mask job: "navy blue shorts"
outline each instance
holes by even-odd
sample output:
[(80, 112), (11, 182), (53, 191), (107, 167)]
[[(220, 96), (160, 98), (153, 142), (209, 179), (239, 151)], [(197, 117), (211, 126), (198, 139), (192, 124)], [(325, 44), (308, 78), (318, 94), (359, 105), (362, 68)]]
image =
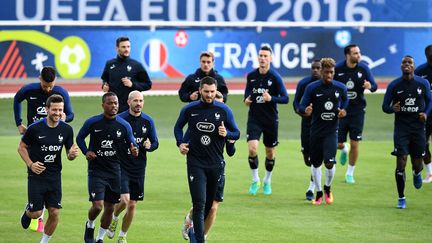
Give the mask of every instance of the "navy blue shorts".
[(391, 154), (397, 156), (409, 155), (413, 158), (423, 158), (425, 154), (426, 139), (425, 132), (425, 128), (421, 129), (411, 129), (401, 126), (396, 125), (394, 129), (394, 150)]
[(215, 196), (214, 201), (221, 202), (223, 202), (224, 196), (225, 179), (225, 175), (224, 172), (221, 176), (219, 181), (218, 182), (217, 188)]
[(88, 185), (89, 201), (99, 201), (101, 200), (112, 203), (118, 203), (120, 200), (120, 175), (116, 178), (103, 178), (91, 175), (93, 176), (88, 176)]
[(311, 137), (310, 139), (311, 143), (310, 144), (310, 158), (311, 164), (315, 167), (319, 167), (323, 162), (324, 160), (324, 163), (336, 163), (336, 159), (335, 159), (337, 148), (337, 134), (333, 134), (335, 135), (331, 135), (320, 137)]
[(259, 140), (262, 132), (263, 135), (263, 144), (267, 147), (276, 147), (278, 144), (278, 121), (275, 121), (271, 123), (263, 123), (261, 122), (256, 119), (249, 117), (247, 123), (247, 131), (246, 138), (247, 136), (247, 141), (254, 140)]
[(144, 176), (140, 177), (130, 177), (126, 172), (122, 171), (121, 176), (121, 194), (130, 194), (130, 200), (139, 201), (143, 201), (144, 197), (144, 184), (145, 178)]
[(301, 150), (304, 155), (308, 155), (310, 150), (310, 137), (311, 119), (308, 117), (304, 118), (302, 118), (301, 129), (301, 146), (302, 146)]
[(364, 125), (365, 113), (366, 112), (359, 112), (359, 113), (347, 115), (346, 117), (339, 120), (339, 129), (338, 127), (339, 134), (338, 141), (339, 143), (343, 143), (347, 141), (347, 136), (349, 132), (349, 138), (354, 141), (358, 141), (362, 140), (362, 134)]
[(33, 175), (28, 178), (28, 194), (29, 212), (41, 211), (44, 207), (49, 208), (56, 208), (60, 209), (61, 207), (62, 192), (61, 185), (61, 179), (52, 181), (53, 180), (48, 180), (39, 178), (35, 178)]

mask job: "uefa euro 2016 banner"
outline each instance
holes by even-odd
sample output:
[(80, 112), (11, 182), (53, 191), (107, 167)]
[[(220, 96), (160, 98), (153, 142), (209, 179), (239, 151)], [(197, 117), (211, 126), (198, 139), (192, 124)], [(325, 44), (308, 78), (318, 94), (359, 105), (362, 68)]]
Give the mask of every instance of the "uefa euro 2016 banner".
[[(258, 51), (261, 45), (270, 45), (273, 50), (273, 65), (283, 76), (303, 76), (308, 74), (312, 60), (324, 57), (333, 57), (338, 61), (343, 60), (343, 47), (350, 43), (357, 43), (361, 48), (364, 61), (368, 63), (374, 75), (394, 77), (400, 75), (400, 59), (407, 54), (412, 55), (418, 64), (425, 62), (423, 51), (425, 46), (432, 43), (431, 30), (422, 28), (367, 28), (361, 31), (354, 28), (298, 28), (264, 29), (260, 33), (253, 28), (191, 28), (185, 29), (165, 28), (152, 31), (145, 28), (97, 27), (52, 27), (48, 33), (43, 27), (15, 27), (1, 27), (0, 32), (0, 79), (7, 78), (37, 77), (42, 66), (47, 65), (55, 66), (62, 78), (100, 77), (106, 61), (116, 56), (115, 39), (120, 36), (128, 36), (131, 40), (132, 49), (131, 57), (142, 62), (152, 78), (183, 77), (195, 71), (199, 64), (200, 51), (209, 50), (215, 53), (215, 69), (227, 78), (234, 77), (242, 77), (258, 64)], [(74, 20), (207, 20), (230, 21), (247, 20), (342, 21), (426, 21), (431, 19), (428, 10), (432, 9), (430, 1), (411, 1), (357, 0), (344, 1), (330, 0), (300, 0), (296, 1), (282, 0), (209, 0), (205, 1), (189, 0), (133, 0), (129, 1), (111, 0), (3, 0), (0, 12), (0, 20)]]
[(335, 0), (126, 0), (2, 0), (2, 6), (0, 10), (0, 20), (117, 20), (121, 21), (136, 20), (146, 21), (151, 20), (176, 21), (182, 20), (191, 21), (327, 21), (389, 21), (412, 22), (428, 22), (432, 21), (431, 11), (432, 5), (431, 1), (425, 0), (408, 1), (404, 0), (345, 0), (341, 1)]

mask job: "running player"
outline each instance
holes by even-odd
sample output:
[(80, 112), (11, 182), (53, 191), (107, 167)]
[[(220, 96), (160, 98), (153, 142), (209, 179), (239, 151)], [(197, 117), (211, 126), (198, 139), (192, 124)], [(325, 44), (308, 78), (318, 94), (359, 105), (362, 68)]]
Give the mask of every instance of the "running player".
[(424, 168), (422, 164), (425, 153), (426, 140), (425, 135), (425, 123), (428, 115), (432, 109), (430, 85), (428, 81), (414, 74), (415, 65), (413, 57), (407, 55), (402, 59), (401, 66), (402, 76), (392, 81), (387, 88), (384, 98), (382, 106), (383, 111), (388, 114), (395, 113), (394, 140), (394, 150), (391, 155), (396, 156), (396, 166), (395, 175), (399, 199), (396, 207), (402, 209), (406, 208), (406, 200), (404, 192), (406, 175), (405, 174), (405, 169), (409, 154), (411, 158), (413, 179), (414, 188), (420, 189), (422, 185), (421, 170)]
[(271, 180), (272, 172), (275, 165), (275, 148), (278, 144), (278, 123), (279, 125), (277, 103), (284, 104), (288, 103), (288, 95), (281, 77), (275, 70), (271, 68), (272, 54), (272, 50), (267, 46), (262, 46), (259, 52), (259, 67), (247, 75), (247, 81), (244, 96), (244, 104), (249, 107), (247, 126), (248, 156), (248, 160), (252, 175), (252, 182), (249, 188), (249, 194), (256, 195), (261, 185), (258, 169), (259, 160), (258, 159), (258, 144), (261, 134), (263, 134), (263, 141), (265, 148), (266, 155), (265, 163), (266, 173), (263, 182), (264, 182), (263, 191), (264, 195), (272, 195)]
[[(88, 186), (89, 200), (93, 203), (88, 212), (88, 219), (85, 225), (84, 242), (94, 242), (94, 236), (95, 220), (102, 210), (104, 209), (96, 242), (102, 242), (105, 234), (111, 222), (114, 209), (114, 205), (120, 201), (120, 185), (121, 181), (120, 174), (120, 164), (119, 155), (121, 146), (128, 146), (133, 156), (138, 156), (138, 149), (134, 138), (132, 134), (131, 126), (122, 118), (117, 116), (118, 106), (118, 97), (112, 92), (108, 92), (103, 95), (102, 100), (103, 114), (97, 115), (87, 119), (78, 134), (76, 140), (79, 147), (88, 161)], [(85, 138), (90, 135), (89, 147), (86, 145)]]
[[(225, 170), (224, 170), (220, 180), (218, 182), (218, 186), (214, 200), (211, 208), (208, 215), (205, 219), (205, 231), (204, 229), (205, 238), (207, 239), (208, 234), (216, 219), (217, 211), (220, 203), (223, 202), (224, 195), (225, 179)], [(193, 221), (192, 217), (193, 213), (193, 206), (189, 211), (184, 220), (182, 228), (182, 235), (185, 240), (188, 240), (191, 233), (191, 228), (193, 228)], [(226, 150), (229, 157), (233, 156), (235, 152), (235, 140), (227, 140), (225, 144)], [(219, 102), (223, 102), (223, 96), (221, 92), (217, 91), (216, 94), (215, 101)], [(189, 141), (189, 135), (187, 131), (183, 139), (187, 142)], [(225, 164), (224, 167), (225, 169)]]
[(310, 157), (312, 177), (315, 184), (316, 194), (316, 198), (311, 202), (315, 205), (320, 205), (322, 202), (323, 192), (321, 186), (321, 166), (324, 160), (325, 170), (325, 175), (324, 196), (327, 204), (332, 204), (334, 200), (331, 190), (331, 184), (335, 174), (336, 153), (337, 149), (338, 120), (346, 115), (346, 107), (348, 106), (347, 89), (343, 83), (333, 80), (335, 69), (335, 61), (330, 58), (323, 58), (321, 61), (322, 70), (321, 71), (321, 79), (312, 83), (307, 86), (299, 107), (299, 111), (303, 114), (312, 116), (310, 134)]
[[(341, 149), (340, 163), (343, 165), (349, 160), (349, 162), (345, 177), (346, 184), (355, 184), (354, 172), (359, 153), (359, 143), (362, 138), (362, 134), (366, 107), (366, 101), (364, 95), (364, 90), (369, 90), (374, 93), (377, 89), (377, 85), (368, 66), (363, 62), (360, 61), (361, 57), (360, 48), (354, 44), (344, 47), (344, 53), (346, 60), (341, 62), (336, 65), (334, 79), (343, 83), (346, 85), (348, 92), (349, 104), (347, 110), (347, 116), (340, 120), (339, 125), (338, 149)], [(346, 142), (348, 133), (349, 133), (350, 142), (349, 146)]]
[(44, 233), (40, 242), (44, 243), (50, 240), (57, 226), (59, 219), (59, 210), (62, 206), (61, 169), (62, 171), (61, 153), (64, 145), (66, 148), (67, 158), (72, 161), (79, 155), (78, 147), (73, 142), (73, 128), (61, 120), (63, 112), (64, 102), (62, 96), (54, 94), (47, 99), (45, 109), (47, 113), (47, 117), (37, 121), (28, 127), (22, 138), (18, 148), (18, 152), (28, 168), (28, 202), (26, 209), (21, 218), (21, 224), (24, 229), (28, 228), (32, 219), (36, 219), (40, 217), (45, 206), (47, 208), (49, 215), (44, 229)]
[[(200, 82), (200, 87), (199, 91), (201, 96), (200, 100), (185, 106), (181, 111), (174, 128), (174, 132), (179, 149), (181, 154), (187, 155), (187, 170), (189, 187), (193, 204), (193, 215), (194, 229), (197, 242), (201, 243), (205, 242), (204, 229), (204, 221), (210, 211), (218, 186), (218, 182), (222, 177), (224, 165), (223, 148), (227, 139), (236, 140), (240, 137), (240, 133), (236, 124), (231, 110), (225, 104), (218, 102), (214, 102), (217, 84), (215, 79), (210, 77), (204, 77)], [(190, 138), (189, 143), (184, 143), (183, 128), (187, 123), (190, 134)]]

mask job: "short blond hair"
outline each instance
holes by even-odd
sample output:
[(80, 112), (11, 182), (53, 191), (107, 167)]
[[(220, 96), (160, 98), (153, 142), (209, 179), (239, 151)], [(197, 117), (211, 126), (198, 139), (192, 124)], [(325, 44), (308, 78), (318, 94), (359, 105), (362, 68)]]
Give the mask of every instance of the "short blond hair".
[(323, 69), (324, 68), (334, 68), (336, 64), (335, 60), (332, 58), (322, 58), (320, 62)]

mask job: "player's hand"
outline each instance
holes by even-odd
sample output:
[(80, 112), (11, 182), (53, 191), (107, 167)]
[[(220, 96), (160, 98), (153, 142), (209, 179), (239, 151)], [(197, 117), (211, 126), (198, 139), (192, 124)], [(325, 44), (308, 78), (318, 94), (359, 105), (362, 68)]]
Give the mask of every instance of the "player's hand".
[(305, 112), (305, 116), (311, 116), (311, 115), (313, 111), (313, 106), (311, 102), (310, 105), (306, 107)]
[(190, 99), (190, 100), (194, 101), (198, 99), (199, 95), (199, 92), (197, 91), (193, 92), (192, 92), (189, 97)]
[(224, 126), (224, 122), (222, 121), (220, 126), (218, 128), (218, 132), (220, 136), (225, 137), (226, 137), (227, 133), (226, 127)]
[(342, 118), (346, 116), (346, 111), (347, 110), (343, 109), (338, 108), (338, 118)]
[(94, 160), (97, 156), (96, 155), (93, 151), (87, 151), (86, 155), (86, 159), (90, 161), (90, 160)]
[(73, 144), (70, 149), (69, 148), (68, 154), (67, 156), (69, 160), (73, 160), (77, 157), (79, 153), (79, 149), (77, 145), (75, 144)]
[(370, 90), (371, 88), (371, 84), (368, 80), (364, 80), (364, 83), (362, 87), (365, 89), (366, 89)]
[(135, 147), (132, 142), (130, 145), (130, 150), (133, 156), (136, 157), (138, 156), (139, 152), (139, 151), (138, 147)]
[(423, 122), (426, 122), (427, 118), (427, 117), (426, 113), (422, 112), (420, 113), (419, 114), (419, 120)]
[(148, 149), (146, 150), (150, 149), (151, 145), (151, 143), (149, 139), (147, 138), (144, 142), (143, 144), (145, 149)]
[(109, 92), (110, 88), (108, 83), (104, 83), (102, 87), (102, 91), (106, 93), (107, 92)]
[(400, 101), (399, 101), (393, 105), (393, 111), (396, 112), (400, 112), (401, 108), (400, 105)]
[(60, 118), (63, 122), (64, 121), (66, 120), (66, 115), (63, 111)]
[(263, 98), (265, 102), (270, 102), (272, 98), (272, 97), (266, 90), (262, 95)]
[(42, 163), (38, 161), (36, 161), (31, 164), (29, 168), (30, 168), (30, 170), (36, 174), (41, 174), (46, 168), (43, 163)]
[(22, 125), (17, 126), (19, 133), (22, 135), (26, 132), (27, 128), (25, 125), (21, 124)]
[(132, 87), (132, 82), (130, 78), (131, 77), (123, 77), (121, 80), (124, 86), (129, 87), (129, 88)]
[(179, 146), (179, 150), (181, 154), (186, 155), (189, 151), (189, 144), (185, 143), (181, 143)]
[(244, 100), (244, 102), (246, 106), (250, 106), (252, 103), (252, 99), (250, 95)]

